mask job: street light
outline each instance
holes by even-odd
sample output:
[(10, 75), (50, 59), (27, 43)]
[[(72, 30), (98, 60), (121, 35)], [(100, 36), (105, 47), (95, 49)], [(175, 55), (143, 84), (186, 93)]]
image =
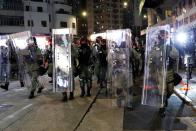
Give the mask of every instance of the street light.
[(83, 11), (82, 14), (83, 17), (86, 17), (87, 16), (87, 12), (85, 11)]
[(145, 15), (144, 13), (143, 18), (146, 19), (147, 17), (146, 13)]
[(188, 37), (187, 33), (183, 32), (180, 32), (176, 34), (176, 41), (183, 45), (187, 43)]
[(128, 4), (125, 0), (123, 3), (123, 7), (126, 8), (127, 8)]

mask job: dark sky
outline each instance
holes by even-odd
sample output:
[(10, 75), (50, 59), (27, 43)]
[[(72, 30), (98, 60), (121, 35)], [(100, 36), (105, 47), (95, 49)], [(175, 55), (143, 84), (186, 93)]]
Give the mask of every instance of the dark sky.
[(86, 0), (77, 0), (80, 1), (81, 5), (81, 7), (86, 8)]
[(69, 3), (72, 3), (73, 6), (78, 6), (82, 8), (85, 8), (86, 6), (86, 0), (68, 0)]

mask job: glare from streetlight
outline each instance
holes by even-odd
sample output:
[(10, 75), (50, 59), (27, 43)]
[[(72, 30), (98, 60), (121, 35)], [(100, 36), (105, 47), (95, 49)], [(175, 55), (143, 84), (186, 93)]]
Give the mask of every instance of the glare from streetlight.
[(146, 19), (147, 17), (146, 13), (145, 15), (144, 13), (143, 18)]
[(176, 37), (176, 41), (180, 43), (181, 44), (186, 44), (186, 43), (188, 39), (188, 35), (184, 32), (180, 32), (178, 33), (177, 33)]
[(83, 17), (86, 17), (87, 16), (87, 12), (85, 11), (83, 11), (82, 14)]
[(123, 2), (123, 6), (125, 9), (128, 5), (128, 3), (127, 2)]

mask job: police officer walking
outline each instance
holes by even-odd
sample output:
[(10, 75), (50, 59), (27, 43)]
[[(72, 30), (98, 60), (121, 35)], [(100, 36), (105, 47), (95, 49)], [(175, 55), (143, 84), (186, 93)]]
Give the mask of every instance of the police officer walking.
[(99, 51), (101, 46), (102, 40), (103, 40), (101, 36), (99, 36), (95, 39), (97, 40), (93, 43), (92, 48), (92, 54), (93, 60), (95, 67), (95, 74), (97, 78), (97, 84), (100, 84), (100, 71), (99, 68), (100, 70), (99, 65), (100, 65), (99, 62), (100, 64), (99, 59)]
[(104, 39), (103, 38), (100, 44), (100, 47), (98, 51), (98, 64), (97, 62), (98, 66), (98, 72), (99, 70), (98, 74), (99, 73), (98, 77), (99, 75), (100, 88), (104, 88), (103, 87), (105, 88), (107, 85), (106, 86), (107, 82), (106, 78), (107, 68), (107, 64), (108, 66), (107, 59), (107, 53), (106, 40)]
[(38, 89), (37, 93), (41, 93), (41, 92), (43, 88), (40, 84), (38, 80), (40, 66), (43, 64), (43, 60), (42, 57), (41, 52), (38, 47), (36, 41), (35, 37), (31, 37), (29, 40), (30, 44), (29, 42), (28, 48), (30, 55), (30, 62), (28, 66), (27, 65), (28, 71), (31, 77), (31, 81), (30, 94), (28, 98), (30, 99), (34, 98), (34, 94), (37, 88), (38, 88)]
[[(166, 50), (166, 57), (165, 61), (166, 67), (166, 85), (164, 93), (164, 104), (162, 108), (160, 108), (159, 112), (162, 117), (165, 116), (165, 110), (168, 105), (168, 100), (173, 93), (174, 91), (174, 72), (176, 67), (175, 67), (177, 60), (179, 57), (178, 52), (175, 47), (171, 45), (167, 45), (167, 40), (169, 36), (168, 37), (169, 33), (168, 32), (164, 30), (160, 30), (160, 32), (158, 36), (158, 42), (156, 46), (155, 45), (155, 50), (164, 52), (163, 51), (165, 46)], [(164, 76), (163, 75), (160, 71), (159, 74), (158, 78), (160, 82), (162, 80), (160, 79)], [(166, 45), (164, 45), (165, 43)], [(160, 88), (159, 90), (161, 90)]]
[[(72, 43), (71, 46), (71, 60), (72, 74), (73, 75), (72, 78), (72, 90), (70, 90), (69, 99), (69, 100), (73, 100), (74, 98), (75, 83), (75, 82), (74, 78), (78, 75), (77, 68), (76, 70), (77, 66), (77, 59), (78, 53), (77, 55), (76, 46), (75, 48), (73, 44), (75, 43)], [(68, 100), (68, 96), (66, 91), (61, 94), (63, 94), (63, 98), (62, 101), (66, 102)]]
[[(92, 54), (90, 46), (88, 44), (87, 38), (81, 38), (80, 42), (81, 46), (79, 48), (78, 53), (79, 67), (78, 65), (79, 69), (80, 73), (79, 72), (80, 83), (81, 93), (80, 97), (84, 97), (85, 93), (87, 97), (88, 96), (91, 96), (92, 78), (92, 65), (91, 52)], [(87, 90), (85, 92), (85, 85), (87, 86)]]

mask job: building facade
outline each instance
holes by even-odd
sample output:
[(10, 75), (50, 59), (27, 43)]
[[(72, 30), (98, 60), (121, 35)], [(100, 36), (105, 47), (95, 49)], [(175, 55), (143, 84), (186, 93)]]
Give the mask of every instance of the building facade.
[(87, 2), (87, 6), (88, 18), (87, 16), (88, 24), (88, 34), (105, 32), (108, 29), (121, 29), (130, 28), (133, 32), (135, 34), (139, 34), (141, 29), (143, 29), (144, 24), (146, 28), (146, 26), (147, 22), (144, 22), (148, 19), (144, 18), (143, 17), (143, 16), (139, 14), (139, 1), (137, 0), (88, 0)]
[(121, 0), (88, 0), (87, 3), (87, 11), (88, 15), (87, 19), (88, 23), (88, 34), (105, 32), (108, 29), (119, 29), (123, 28), (123, 12), (124, 8), (123, 5), (123, 1)]
[(0, 34), (8, 33), (12, 32), (16, 32), (23, 31), (25, 29), (24, 26), (24, 14), (23, 7), (24, 9), (23, 2), (22, 0), (0, 0)]
[[(0, 33), (3, 34), (13, 33), (22, 31), (29, 30), (34, 34), (51, 34), (52, 29), (61, 28), (74, 28), (74, 34), (77, 34), (76, 23), (76, 17), (72, 15), (72, 8), (68, 3), (66, 0), (0, 0), (0, 17), (5, 19), (0, 19)], [(15, 20), (18, 19), (19, 21)]]
[(176, 30), (181, 29), (185, 28), (183, 29), (190, 28), (195, 28), (196, 24), (196, 0), (179, 0), (179, 1), (173, 8), (174, 19), (173, 22), (173, 26), (175, 29)]

